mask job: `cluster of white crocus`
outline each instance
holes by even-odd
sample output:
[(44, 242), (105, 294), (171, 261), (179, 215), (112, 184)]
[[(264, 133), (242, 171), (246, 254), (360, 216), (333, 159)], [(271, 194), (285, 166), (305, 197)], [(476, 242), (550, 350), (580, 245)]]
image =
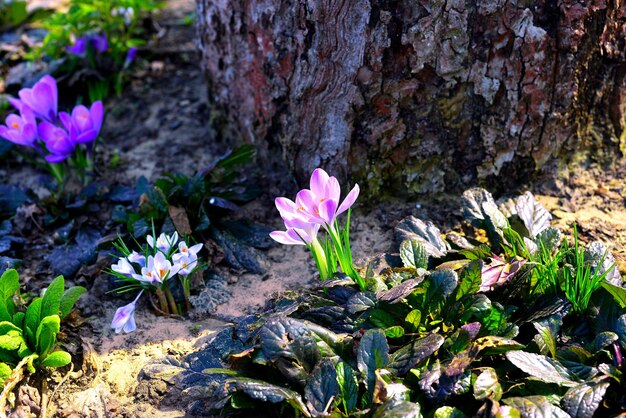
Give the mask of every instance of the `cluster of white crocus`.
[(189, 247), (184, 240), (179, 241), (179, 235), (175, 232), (170, 236), (162, 233), (156, 240), (152, 235), (147, 235), (146, 240), (148, 245), (143, 254), (133, 251), (124, 257), (120, 257), (117, 263), (111, 266), (112, 271), (129, 279), (137, 280), (138, 287), (142, 289), (136, 299), (128, 305), (118, 308), (112, 322), (111, 326), (117, 334), (122, 330), (127, 333), (135, 330), (134, 312), (136, 303), (144, 289), (151, 289), (158, 290), (167, 286), (165, 282), (177, 275), (184, 279), (198, 266), (198, 253), (202, 248), (204, 244), (199, 244)]

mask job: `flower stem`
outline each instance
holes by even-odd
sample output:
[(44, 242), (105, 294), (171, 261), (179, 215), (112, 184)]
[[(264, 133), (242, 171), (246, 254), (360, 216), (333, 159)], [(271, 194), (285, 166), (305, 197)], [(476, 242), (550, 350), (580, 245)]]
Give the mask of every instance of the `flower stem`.
[(165, 293), (167, 300), (169, 304), (170, 313), (176, 315), (180, 314), (179, 313), (179, 309), (178, 311), (177, 305), (173, 296), (169, 288), (165, 286)]
[(161, 311), (165, 314), (169, 314), (168, 302), (164, 293), (161, 289), (156, 289), (156, 294), (158, 298)]

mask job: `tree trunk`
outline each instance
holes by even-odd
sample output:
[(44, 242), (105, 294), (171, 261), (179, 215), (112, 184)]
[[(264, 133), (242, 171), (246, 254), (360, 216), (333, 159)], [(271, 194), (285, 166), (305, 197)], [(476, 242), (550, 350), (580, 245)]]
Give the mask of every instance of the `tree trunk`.
[(279, 145), (283, 157), (302, 180), (318, 165), (340, 175), (366, 180), (369, 192), (420, 193), (462, 188), (475, 183), (507, 182), (525, 179), (559, 152), (581, 148), (582, 140), (592, 140), (582, 148), (614, 156), (626, 150), (626, 7), (621, 0), (198, 0), (198, 27), (204, 67), (213, 101), (224, 117), (223, 129), (247, 142)]

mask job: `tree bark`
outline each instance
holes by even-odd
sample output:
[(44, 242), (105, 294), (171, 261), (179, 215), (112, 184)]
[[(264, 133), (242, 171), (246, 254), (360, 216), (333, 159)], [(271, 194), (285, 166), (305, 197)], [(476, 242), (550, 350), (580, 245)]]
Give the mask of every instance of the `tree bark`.
[(223, 117), (222, 129), (228, 136), (238, 136), (251, 143), (278, 145), (282, 155), (302, 181), (318, 165), (340, 176), (366, 180), (370, 192), (412, 194), (462, 188), (477, 182), (505, 184), (528, 177), (561, 151), (579, 149), (582, 142), (591, 140), (583, 149), (614, 156), (626, 151), (626, 7), (621, 0), (198, 0), (198, 29), (204, 69), (214, 103)]

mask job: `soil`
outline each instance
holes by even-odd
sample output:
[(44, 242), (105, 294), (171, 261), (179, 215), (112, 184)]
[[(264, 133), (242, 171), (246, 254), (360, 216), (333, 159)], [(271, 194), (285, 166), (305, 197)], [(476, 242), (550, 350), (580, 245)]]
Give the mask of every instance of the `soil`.
[[(233, 318), (260, 309), (272, 294), (292, 289), (302, 289), (316, 284), (314, 265), (304, 246), (275, 246), (260, 255), (265, 274), (241, 273), (222, 266), (218, 270), (227, 279), (230, 298), (211, 315), (196, 315), (191, 318), (157, 317), (145, 299), (140, 301), (136, 313), (137, 330), (130, 334), (115, 334), (109, 325), (116, 308), (127, 303), (111, 295), (111, 279), (101, 272), (90, 283), (76, 282), (89, 287), (89, 291), (77, 305), (81, 316), (72, 321), (77, 326), (68, 328), (66, 340), (76, 355), (72, 371), (53, 372), (48, 379), (49, 416), (76, 417), (82, 416), (167, 417), (185, 417), (183, 405), (159, 403), (167, 387), (141, 385), (141, 370), (148, 362), (168, 356), (179, 358), (198, 349)], [(198, 65), (198, 56), (193, 43), (195, 27), (182, 25), (182, 19), (195, 11), (194, 0), (169, 1), (157, 19), (163, 35), (156, 44), (143, 53), (151, 62), (137, 71), (121, 97), (110, 100), (106, 105), (107, 118), (102, 136), (98, 165), (102, 176), (111, 182), (133, 185), (142, 175), (153, 181), (166, 171), (190, 174), (209, 165), (229, 148), (229, 144), (222, 143), (210, 127), (211, 111), (207, 104), (207, 90)], [(551, 178), (540, 179), (527, 187), (552, 214), (558, 227), (571, 234), (571, 224), (577, 222), (582, 241), (602, 240), (614, 252), (622, 273), (626, 271), (626, 161), (609, 169), (591, 166), (562, 171), (557, 179)], [(408, 214), (432, 221), (443, 231), (462, 228), (458, 207), (459, 197), (442, 195), (408, 202), (383, 202), (377, 208), (355, 207), (352, 226), (353, 251), (359, 263), (380, 253), (396, 251), (392, 228)], [(282, 174), (261, 176), (260, 183), (267, 191), (255, 201), (243, 207), (242, 216), (278, 229), (281, 225), (273, 204), (273, 196), (295, 194), (295, 184), (277, 180)], [(27, 164), (17, 162), (0, 168), (3, 181), (34, 189), (39, 195), (46, 195), (39, 175)], [(50, 281), (49, 272), (26, 267), (19, 269), (28, 289), (40, 289)], [(41, 250), (25, 258), (24, 266), (29, 266), (51, 249), (54, 239), (44, 235), (35, 242)], [(83, 267), (77, 277), (88, 277), (87, 272), (98, 271), (111, 261), (101, 253), (93, 265)], [(34, 411), (30, 397), (21, 394), (17, 401), (23, 412)], [(107, 223), (110, 211), (93, 215), (96, 222)]]

